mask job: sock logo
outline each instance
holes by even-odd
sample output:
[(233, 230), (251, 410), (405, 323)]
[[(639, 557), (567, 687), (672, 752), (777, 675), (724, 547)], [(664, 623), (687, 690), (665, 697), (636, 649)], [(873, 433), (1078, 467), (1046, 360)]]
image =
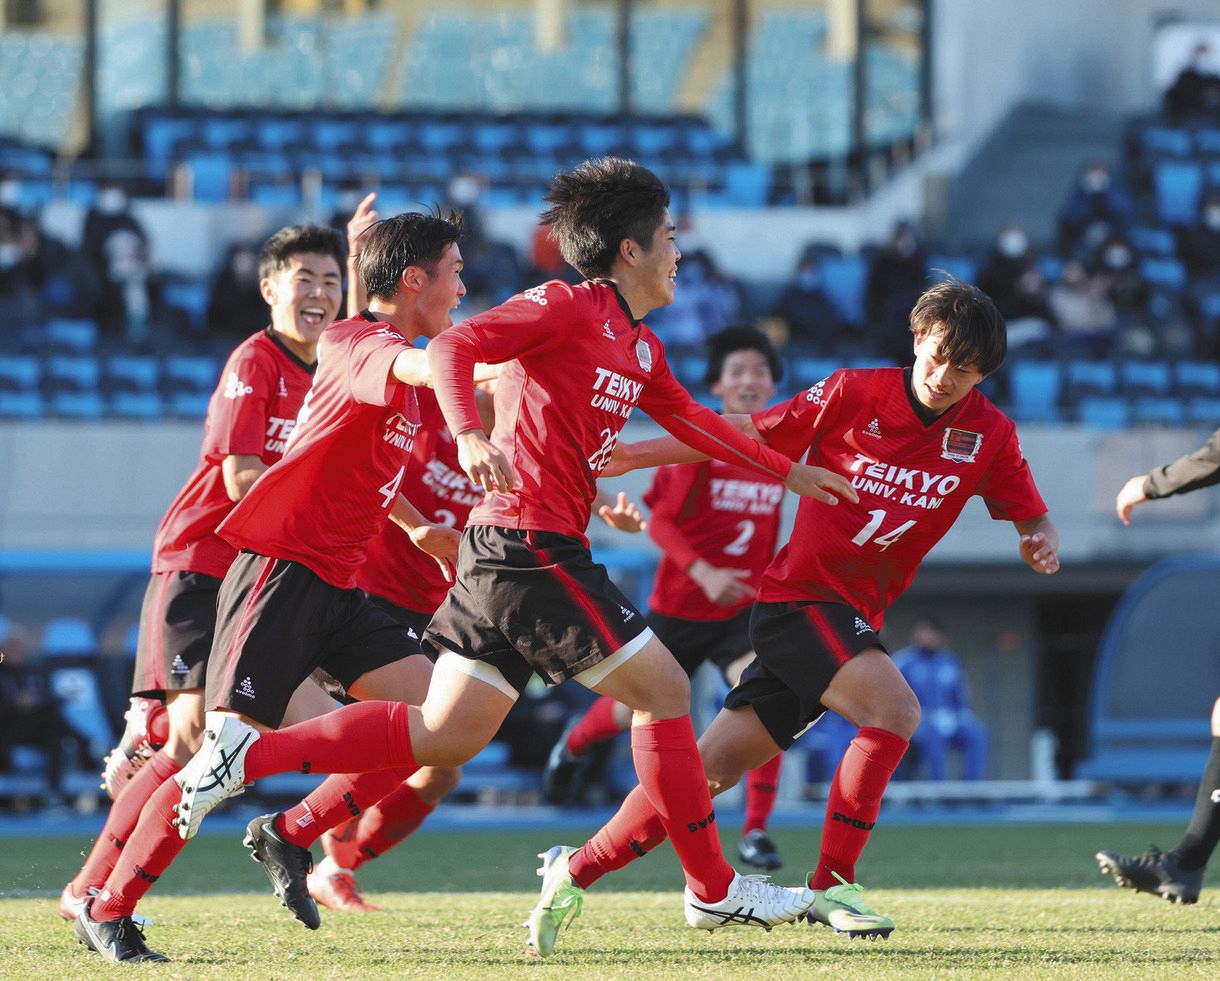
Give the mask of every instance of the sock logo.
[(150, 883), (155, 883), (160, 876), (149, 873), (141, 866), (137, 864), (135, 870), (138, 877)]
[(689, 832), (694, 833), (702, 829), (707, 829), (715, 823), (715, 813), (713, 809), (706, 818), (687, 823), (687, 828)]
[(634, 840), (630, 840), (629, 845), (632, 850), (637, 856), (642, 857), (646, 855), (646, 851), (638, 841)]
[(344, 793), (343, 800), (353, 817), (357, 816), (361, 813), (361, 809), (356, 802), (352, 793), (349, 791)]
[(300, 764), (299, 771), (303, 774), (310, 774), (312, 771), (312, 761), (305, 760)]
[(876, 822), (868, 822), (834, 811), (832, 816), (832, 820), (840, 822), (861, 830), (870, 831), (874, 829)]

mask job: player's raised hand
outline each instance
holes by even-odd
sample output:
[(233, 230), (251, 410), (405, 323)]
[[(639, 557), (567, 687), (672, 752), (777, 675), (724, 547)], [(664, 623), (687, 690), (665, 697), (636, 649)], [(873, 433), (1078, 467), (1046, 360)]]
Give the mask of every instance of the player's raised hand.
[(1057, 554), (1058, 542), (1043, 532), (1038, 532), (1031, 534), (1021, 535), (1019, 548), (1022, 559), (1036, 572), (1049, 575), (1057, 572), (1060, 567), (1059, 559)]
[(625, 492), (619, 492), (613, 505), (605, 504), (598, 508), (597, 514), (608, 526), (617, 530), (632, 533), (637, 533), (647, 528), (647, 523), (635, 502), (630, 501)]
[(362, 247), (362, 237), (379, 219), (379, 213), (375, 210), (376, 192), (370, 192), (358, 205), (352, 217), (348, 222), (346, 228), (349, 258), (358, 255)]
[(1132, 477), (1124, 484), (1116, 498), (1116, 512), (1121, 522), (1125, 525), (1130, 525), (1132, 511), (1134, 507), (1147, 501), (1144, 489), (1145, 476), (1141, 475)]
[(835, 505), (844, 499), (853, 503), (858, 502), (858, 495), (847, 479), (826, 469), (795, 462), (784, 484), (788, 489), (799, 495), (813, 498), (828, 504)]
[(699, 586), (710, 602), (722, 606), (732, 606), (754, 597), (755, 590), (744, 581), (750, 574), (748, 570), (717, 567), (701, 559), (696, 559), (687, 570), (688, 574)]
[(453, 528), (438, 524), (422, 524), (409, 530), (408, 534), (414, 544), (423, 551), (433, 557), (440, 567), (448, 582), (454, 582), (460, 533)]
[(458, 435), (456, 439), (460, 464), (470, 480), (486, 492), (495, 490), (507, 491), (512, 488), (515, 475), (507, 458), (487, 437), (482, 431), (472, 429)]

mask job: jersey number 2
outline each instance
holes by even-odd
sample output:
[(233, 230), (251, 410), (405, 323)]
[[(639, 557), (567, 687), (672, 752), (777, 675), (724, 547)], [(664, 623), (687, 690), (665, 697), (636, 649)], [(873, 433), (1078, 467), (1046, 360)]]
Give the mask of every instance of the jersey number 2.
[(755, 523), (751, 520), (744, 520), (738, 523), (738, 534), (735, 540), (724, 547), (724, 553), (735, 556), (742, 556), (746, 554), (751, 540), (755, 531)]
[(883, 508), (869, 511), (871, 519), (852, 540), (853, 545), (863, 546), (872, 539), (883, 551), (896, 542), (902, 535), (913, 527), (917, 523), (914, 519), (906, 521), (881, 537), (874, 538), (887, 516), (887, 512)]

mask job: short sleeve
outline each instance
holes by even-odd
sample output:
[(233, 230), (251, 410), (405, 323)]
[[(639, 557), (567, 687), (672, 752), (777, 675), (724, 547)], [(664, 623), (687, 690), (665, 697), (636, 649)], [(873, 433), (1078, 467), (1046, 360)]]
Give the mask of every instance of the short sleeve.
[(817, 432), (833, 414), (841, 399), (846, 376), (841, 370), (786, 401), (752, 415), (753, 424), (766, 444), (794, 461), (799, 459), (815, 441)]
[(1028, 464), (1023, 455), (1015, 427), (1009, 422), (1002, 449), (993, 460), (976, 491), (983, 499), (994, 520), (1023, 521), (1045, 514), (1048, 509), (1038, 491)]
[[(342, 357), (346, 354), (349, 385), (354, 399), (363, 404), (382, 406), (389, 404), (393, 392), (401, 383), (392, 376), (393, 365), (399, 354), (412, 348), (400, 334), (385, 326), (371, 326), (365, 330), (354, 334), (349, 341), (346, 352), (341, 348), (332, 354)], [(331, 351), (319, 354), (319, 360), (332, 355)]]

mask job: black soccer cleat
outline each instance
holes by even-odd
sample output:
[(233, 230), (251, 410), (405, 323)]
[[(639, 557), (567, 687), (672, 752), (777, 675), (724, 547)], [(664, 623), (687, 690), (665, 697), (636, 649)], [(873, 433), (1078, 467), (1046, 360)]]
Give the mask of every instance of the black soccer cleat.
[(1170, 902), (1181, 904), (1193, 904), (1197, 902), (1202, 887), (1203, 869), (1185, 871), (1178, 866), (1177, 857), (1173, 852), (1165, 853), (1152, 845), (1148, 853), (1138, 856), (1129, 856), (1107, 851), (1099, 851), (1095, 856), (1102, 874), (1112, 875), (1117, 884), (1137, 891), (1158, 895)]
[(106, 960), (116, 964), (132, 962), (159, 963), (169, 962), (169, 958), (148, 948), (141, 931), (129, 915), (112, 921), (98, 921), (91, 919), (91, 902), (79, 911), (73, 922), (73, 927), (79, 942), (90, 950), (101, 954)]
[(243, 842), (250, 851), (254, 860), (261, 863), (282, 905), (291, 911), (298, 920), (311, 930), (319, 929), (321, 921), (317, 906), (308, 889), (307, 877), (313, 868), (312, 854), (305, 848), (283, 840), (274, 828), (277, 813), (258, 816), (249, 822)]
[(583, 758), (574, 756), (567, 748), (568, 737), (580, 720), (574, 717), (565, 727), (559, 739), (551, 750), (543, 772), (543, 791), (545, 800), (552, 805), (564, 805), (571, 802), (576, 786), (578, 776), (584, 763)]
[(782, 859), (775, 845), (764, 830), (755, 829), (744, 836), (738, 844), (738, 853), (743, 861), (756, 868), (771, 871), (781, 868), (783, 864)]

